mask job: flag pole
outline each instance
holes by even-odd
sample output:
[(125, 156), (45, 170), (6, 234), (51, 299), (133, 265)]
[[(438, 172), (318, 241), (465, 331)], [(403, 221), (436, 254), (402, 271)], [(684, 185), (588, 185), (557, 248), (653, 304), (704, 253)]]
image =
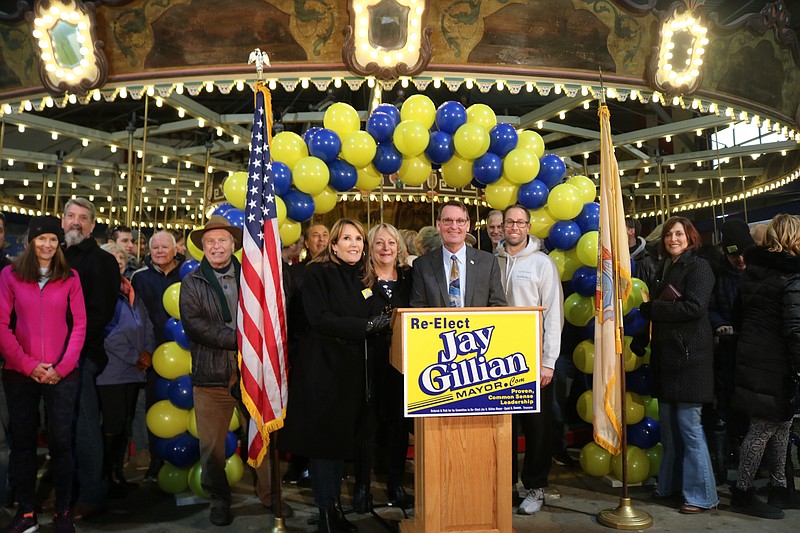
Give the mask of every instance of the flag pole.
[[(611, 243), (613, 260), (613, 286), (615, 287), (614, 314), (616, 320), (615, 335), (615, 350), (620, 372), (620, 429), (622, 476), (622, 493), (618, 507), (611, 509), (606, 509), (598, 513), (598, 523), (615, 529), (628, 530), (638, 530), (650, 528), (653, 524), (652, 517), (646, 512), (636, 509), (632, 505), (628, 490), (627, 467), (627, 424), (624, 344), (623, 303), (619, 289), (622, 285), (620, 278), (619, 251), (620, 243), (612, 231)], [(606, 208), (611, 210), (610, 220), (617, 221), (624, 218), (624, 214), (617, 211), (623, 207), (616, 202), (606, 197), (607, 204)], [(600, 109), (607, 108), (606, 94), (601, 67), (599, 73), (601, 91), (600, 100)], [(604, 176), (601, 171), (599, 179), (618, 179), (618, 176)], [(601, 140), (603, 126), (601, 116)], [(613, 152), (613, 145), (609, 148)], [(610, 139), (610, 129), (608, 133)], [(601, 158), (603, 153), (601, 148)]]

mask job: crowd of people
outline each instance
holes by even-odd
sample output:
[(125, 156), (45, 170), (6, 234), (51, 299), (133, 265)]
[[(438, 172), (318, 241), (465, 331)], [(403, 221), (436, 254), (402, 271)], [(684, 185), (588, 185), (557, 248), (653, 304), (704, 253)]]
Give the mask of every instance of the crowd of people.
[[(66, 203), (62, 219), (41, 215), (30, 219), (23, 253), (11, 261), (3, 251), (5, 220), (0, 218), (0, 350), (4, 364), (0, 397), (0, 499), (7, 498), (6, 479), (18, 512), (6, 532), (33, 531), (38, 526), (36, 501), (37, 441), (41, 428), (45, 432), (55, 493), (55, 525), (58, 532), (74, 532), (74, 520), (104, 513), (110, 498), (121, 498), (138, 486), (125, 478), (123, 467), (132, 438), (137, 450), (149, 449), (151, 460), (145, 479), (154, 479), (163, 463), (140, 415), (158, 399), (151, 354), (167, 339), (163, 294), (182, 278), (179, 307), (192, 358), (192, 380), (204, 489), (210, 496), (209, 521), (221, 527), (232, 523), (232, 492), (225, 471), (225, 441), (232, 411), (248, 426), (239, 388), (237, 323), (240, 265), (234, 253), (242, 245), (242, 230), (218, 215), (187, 236), (205, 254), (196, 269), (183, 273), (186, 236), (158, 230), (149, 239), (146, 255), (138, 247), (145, 237), (124, 226), (109, 227), (101, 247), (94, 238), (95, 206), (79, 197)], [(540, 413), (514, 415), (514, 431), (525, 436), (526, 448), (521, 466), (514, 461), (514, 492), (519, 478), (526, 492), (515, 504), (518, 514), (534, 515), (543, 508), (551, 465), (572, 460), (563, 454), (565, 393), (576, 334), (564, 321), (562, 278), (543, 241), (530, 234), (530, 212), (518, 205), (489, 213), (478, 245), (467, 208), (455, 199), (440, 206), (434, 225), (414, 231), (382, 223), (367, 229), (357, 220), (342, 218), (328, 228), (318, 222), (307, 227), (300, 245), (285, 247), (283, 274), (288, 327), (289, 399), (284, 428), (278, 433), (277, 446), (291, 457), (283, 482), (310, 485), (319, 514), (319, 532), (355, 532), (341, 499), (346, 461), (352, 461), (355, 480), (350, 507), (359, 513), (372, 510), (371, 478), (378, 463), (386, 474), (387, 499), (405, 510), (415, 503), (406, 489), (404, 475), (412, 424), (403, 414), (403, 377), (389, 362), (392, 309), (408, 307), (544, 307), (540, 370)], [(717, 487), (730, 466), (739, 470), (732, 491), (732, 510), (764, 518), (783, 518), (785, 509), (800, 509), (786, 452), (800, 384), (800, 219), (778, 214), (754, 239), (744, 221), (730, 219), (722, 228), (721, 247), (705, 247), (693, 222), (683, 217), (671, 217), (646, 240), (637, 221), (628, 221), (629, 246), (637, 276), (647, 284), (651, 297), (638, 308), (650, 325), (634, 338), (630, 349), (642, 356), (650, 349), (654, 397), (658, 398), (663, 452), (654, 498), (675, 501), (681, 514), (699, 514), (718, 505)], [(272, 488), (269, 460), (254, 471), (256, 494), (267, 511), (289, 517), (293, 511)], [(769, 501), (758, 499), (752, 487), (763, 457), (769, 462)]]

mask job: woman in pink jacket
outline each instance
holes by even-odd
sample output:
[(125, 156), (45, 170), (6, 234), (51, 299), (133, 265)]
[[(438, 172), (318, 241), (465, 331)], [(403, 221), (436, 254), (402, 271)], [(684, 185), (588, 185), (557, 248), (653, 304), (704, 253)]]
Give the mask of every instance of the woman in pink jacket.
[(5, 361), (3, 379), (9, 412), (11, 458), (10, 479), (19, 502), (18, 512), (10, 527), (12, 531), (32, 531), (38, 526), (34, 504), (34, 497), (38, 464), (36, 450), (40, 399), (44, 401), (47, 434), (56, 499), (56, 514), (54, 520), (57, 532), (75, 532), (69, 503), (72, 497), (73, 463), (73, 420), (79, 386), (78, 360), (85, 338), (86, 318), (84, 301), (79, 276), (68, 265), (61, 247), (64, 237), (59, 219), (51, 216), (32, 217), (29, 226), (28, 247), (15, 261), (0, 272), (0, 351)]

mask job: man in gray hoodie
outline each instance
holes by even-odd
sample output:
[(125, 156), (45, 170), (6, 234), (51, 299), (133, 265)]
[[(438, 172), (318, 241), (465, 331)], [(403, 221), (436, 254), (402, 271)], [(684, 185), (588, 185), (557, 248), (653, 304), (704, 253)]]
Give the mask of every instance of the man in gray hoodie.
[(518, 510), (518, 514), (530, 515), (539, 511), (544, 503), (544, 489), (548, 484), (552, 453), (551, 420), (553, 387), (549, 385), (553, 378), (555, 364), (560, 351), (561, 331), (563, 324), (563, 296), (559, 273), (554, 261), (540, 250), (539, 240), (529, 235), (530, 217), (528, 210), (515, 204), (505, 210), (503, 219), (504, 241), (499, 244), (497, 254), (503, 288), (508, 305), (520, 307), (541, 306), (546, 308), (543, 314), (543, 348), (540, 366), (540, 413), (514, 415), (525, 436), (526, 448), (521, 477), (527, 493)]

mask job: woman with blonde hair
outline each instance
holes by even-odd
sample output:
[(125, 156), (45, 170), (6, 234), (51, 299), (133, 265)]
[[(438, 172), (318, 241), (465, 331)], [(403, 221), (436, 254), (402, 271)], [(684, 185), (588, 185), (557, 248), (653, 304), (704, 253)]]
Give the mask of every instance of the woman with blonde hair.
[(352, 458), (355, 447), (365, 434), (367, 418), (365, 382), (365, 340), (389, 328), (389, 316), (375, 313), (372, 294), (363, 283), (368, 271), (368, 247), (364, 230), (360, 222), (350, 219), (340, 219), (332, 226), (327, 246), (306, 267), (302, 293), (303, 308), (309, 325), (307, 333), (300, 342), (299, 353), (289, 375), (290, 401), (279, 446), (286, 451), (309, 458), (313, 493), (320, 515), (318, 529), (320, 533), (356, 531), (356, 527), (345, 518), (340, 500), (344, 460)]
[[(368, 358), (367, 388), (369, 392), (367, 398), (370, 414), (378, 423), (376, 431), (370, 431), (369, 438), (358, 446), (356, 454), (355, 483), (353, 498), (353, 508), (360, 512), (369, 511), (371, 502), (366, 500), (366, 488), (370, 481), (371, 464), (374, 453), (380, 453), (386, 460), (387, 470), (387, 493), (392, 503), (403, 508), (410, 506), (412, 499), (406, 493), (402, 485), (409, 438), (409, 425), (404, 417), (403, 400), (403, 375), (388, 363), (392, 333), (388, 331), (369, 337), (367, 344)], [(411, 271), (406, 265), (405, 245), (400, 233), (393, 225), (382, 223), (371, 228), (368, 237), (369, 259), (364, 284), (371, 293), (370, 299), (373, 314), (384, 313), (388, 315), (393, 308), (409, 307), (411, 285)], [(381, 444), (373, 450), (376, 439)]]
[[(750, 419), (750, 427), (740, 449), (740, 460), (736, 483), (732, 491), (731, 510), (754, 516), (777, 519), (784, 516), (782, 509), (800, 509), (800, 497), (788, 487), (785, 465), (791, 421), (798, 408), (798, 384), (800, 380), (800, 219), (792, 215), (778, 214), (768, 225), (759, 245), (750, 247), (744, 254), (745, 268), (739, 295), (740, 299), (734, 309), (734, 318), (739, 334), (737, 349), (734, 407)], [(768, 504), (756, 498), (752, 484), (764, 454), (770, 467), (770, 480)]]

